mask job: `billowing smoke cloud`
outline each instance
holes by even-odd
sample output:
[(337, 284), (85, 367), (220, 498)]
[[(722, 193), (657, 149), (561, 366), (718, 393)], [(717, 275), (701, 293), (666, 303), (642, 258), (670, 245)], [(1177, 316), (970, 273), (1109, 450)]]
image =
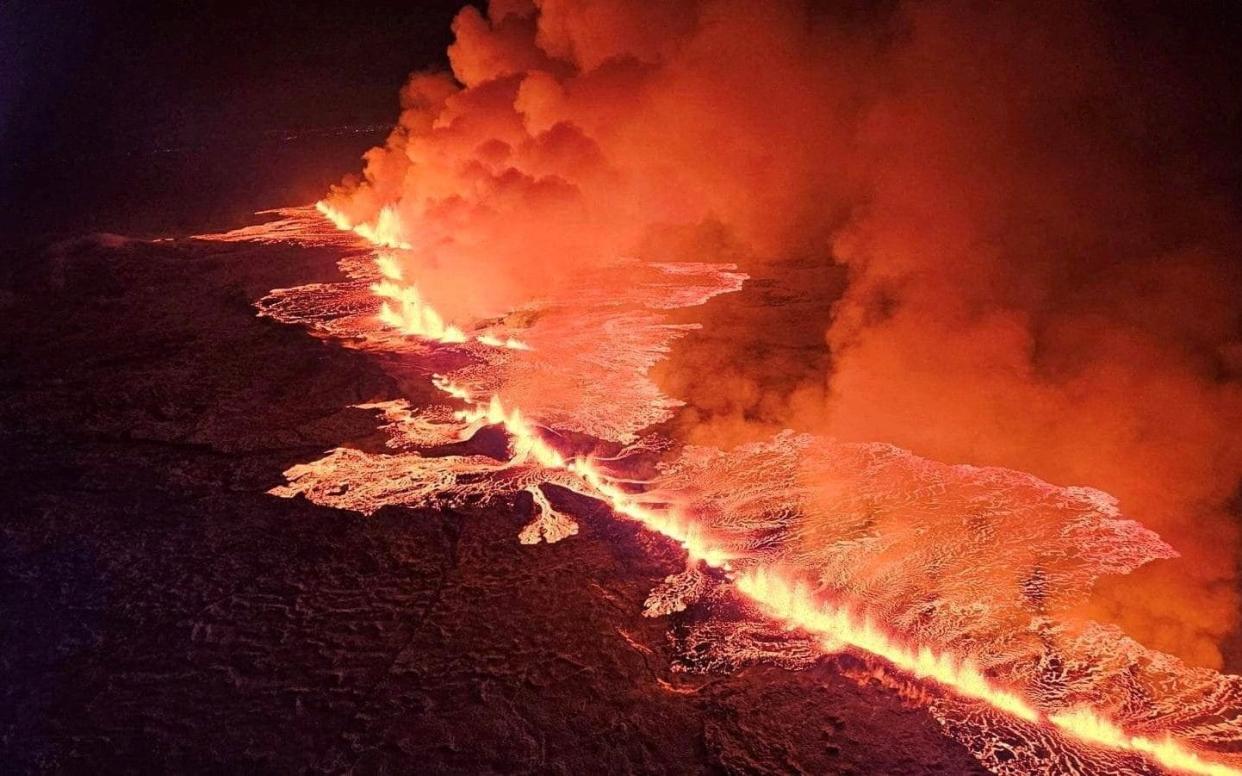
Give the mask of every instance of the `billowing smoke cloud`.
[(1098, 6), (1043, 4), (1021, 9), (993, 4), (836, 5), (738, 0), (496, 0), (485, 14), (469, 7), (456, 19), (451, 74), (416, 74), (403, 92), (401, 121), (386, 146), (368, 153), (364, 179), (335, 190), (330, 201), (358, 222), (389, 208), (414, 251), (408, 274), (440, 310), (458, 322), (503, 313), (619, 256), (738, 261), (758, 279), (740, 300), (712, 303), (703, 335), (690, 339), (660, 371), (662, 384), (690, 405), (676, 422), (688, 440), (728, 444), (789, 426), (855, 440), (889, 441), (935, 459), (1022, 468), (1055, 483), (1093, 485), (1119, 496), (1124, 511), (1158, 531), (1184, 555), (1100, 587), (1089, 614), (1118, 623), (1146, 644), (1204, 664), (1220, 664), (1219, 644), (1236, 625), (1236, 525), (1228, 509), (1242, 474), (1242, 283), (1236, 203), (1225, 186), (1238, 175), (1237, 155), (1224, 155), (1238, 124), (1221, 43), (1198, 26), (1131, 8), (1125, 21)]
[(1228, 159), (1197, 156), (1211, 150), (1208, 122), (1221, 119), (1187, 75), (1217, 83), (1205, 72), (1186, 73), (1157, 60), (1161, 48), (1108, 33), (1110, 20), (1062, 9), (964, 16), (932, 7), (910, 16), (911, 37), (890, 59), (891, 90), (870, 109), (859, 135), (858, 162), (867, 166), (868, 201), (849, 225), (834, 235), (833, 252), (850, 268), (851, 284), (835, 311), (828, 338), (836, 360), (830, 381), (829, 428), (844, 438), (882, 438), (943, 460), (993, 463), (1024, 469), (1054, 482), (1093, 484), (1118, 496), (1126, 512), (1159, 532), (1185, 556), (1103, 584), (1094, 611), (1147, 643), (1205, 664), (1219, 664), (1218, 642), (1235, 624), (1237, 527), (1227, 508), (1242, 475), (1242, 331), (1237, 215), (1209, 183)]
[(731, 238), (755, 254), (777, 255), (793, 240), (826, 246), (823, 211), (849, 201), (843, 176), (812, 174), (836, 165), (845, 149), (850, 116), (839, 109), (857, 89), (853, 84), (813, 77), (831, 56), (819, 47), (805, 10), (792, 3), (589, 2), (493, 3), (488, 17), (469, 7), (454, 22), (457, 40), (448, 51), (454, 74), (417, 74), (403, 91), (401, 123), (386, 145), (367, 154), (364, 181), (338, 189), (329, 200), (355, 221), (375, 219), (386, 204), (400, 216), (403, 240), (415, 246), (415, 275), (433, 303), (453, 318), (491, 314), (545, 292), (577, 271), (638, 251), (658, 226), (681, 227), (713, 222), (726, 225)]

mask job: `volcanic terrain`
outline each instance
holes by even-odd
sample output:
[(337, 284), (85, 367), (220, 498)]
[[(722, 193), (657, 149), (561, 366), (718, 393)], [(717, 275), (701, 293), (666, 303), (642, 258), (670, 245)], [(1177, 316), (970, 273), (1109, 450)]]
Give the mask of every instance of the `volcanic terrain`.
[(338, 772), (581, 773), (789, 772), (895, 774), (984, 772), (967, 751), (943, 735), (934, 719), (886, 687), (845, 677), (864, 670), (855, 656), (826, 657), (805, 672), (758, 665), (725, 675), (680, 673), (672, 641), (693, 611), (658, 620), (642, 617), (643, 600), (660, 580), (685, 568), (683, 550), (580, 499), (580, 532), (572, 541), (529, 547), (514, 540), (532, 510), (528, 498), (474, 510), (434, 511), (387, 507), (370, 517), (265, 494), (286, 468), (339, 444), (378, 449), (375, 413), (350, 406), (394, 395), (393, 381), (364, 356), (255, 315), (253, 303), (273, 288), (340, 278), (333, 250), (178, 239), (153, 243), (96, 235), (11, 252), (2, 289), (0, 440), (5, 497), (0, 520), (0, 688), (0, 743), (11, 772)]

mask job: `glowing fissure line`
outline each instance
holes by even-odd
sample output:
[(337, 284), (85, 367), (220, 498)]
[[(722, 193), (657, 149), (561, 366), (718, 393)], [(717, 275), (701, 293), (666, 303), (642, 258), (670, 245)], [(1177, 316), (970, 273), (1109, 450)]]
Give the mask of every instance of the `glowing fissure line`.
[(481, 425), (501, 425), (512, 439), (513, 463), (533, 461), (543, 468), (571, 473), (582, 486), (579, 492), (606, 502), (615, 512), (640, 522), (650, 529), (676, 541), (686, 550), (692, 560), (701, 560), (713, 567), (728, 570), (730, 557), (724, 550), (711, 547), (692, 523), (679, 518), (675, 513), (650, 509), (643, 506), (635, 495), (627, 492), (606, 475), (590, 460), (582, 458), (567, 459), (557, 449), (547, 442), (518, 409), (506, 410), (498, 396), (493, 395), (488, 402), (475, 401), (467, 390), (439, 376), (432, 383), (441, 391), (469, 405), (468, 409), (456, 413), (457, 418), (468, 425), (464, 436), (468, 436)]
[(1039, 722), (1040, 713), (1018, 695), (992, 686), (984, 674), (967, 662), (961, 662), (946, 654), (937, 654), (927, 647), (912, 648), (896, 643), (868, 618), (858, 618), (847, 609), (822, 606), (806, 586), (788, 581), (778, 575), (762, 568), (736, 575), (733, 580), (738, 590), (754, 601), (771, 617), (828, 639), (828, 646), (843, 643), (879, 657), (919, 678), (928, 679), (956, 690), (958, 694), (983, 700), (994, 707), (1028, 722)]
[(1075, 739), (1113, 749), (1142, 753), (1162, 765), (1171, 769), (1209, 776), (1235, 776), (1242, 771), (1227, 765), (1207, 760), (1169, 736), (1159, 739), (1129, 735), (1108, 719), (1087, 708), (1079, 708), (1071, 711), (1050, 715), (1048, 721)]
[[(424, 303), (415, 286), (403, 285), (386, 279), (371, 285), (372, 292), (383, 299), (378, 315), (381, 322), (406, 334), (415, 335), (449, 344), (466, 342), (467, 338), (464, 332), (456, 326), (446, 324), (443, 318), (430, 306)], [(395, 310), (390, 301), (396, 304)]]
[(543, 468), (571, 473), (582, 487), (579, 492), (607, 503), (613, 511), (681, 544), (691, 559), (725, 572), (739, 591), (769, 617), (822, 638), (826, 649), (835, 650), (844, 645), (880, 658), (918, 678), (932, 681), (959, 695), (982, 701), (997, 710), (1030, 723), (1050, 725), (1077, 742), (1142, 755), (1169, 769), (1207, 776), (1242, 776), (1242, 770), (1207, 760), (1168, 735), (1160, 740), (1129, 734), (1102, 714), (1086, 707), (1050, 714), (1043, 713), (1018, 694), (994, 685), (975, 665), (925, 647), (902, 645), (867, 617), (860, 617), (846, 608), (828, 606), (818, 600), (809, 586), (788, 580), (775, 571), (761, 568), (735, 572), (730, 563), (732, 555), (723, 548), (715, 547), (698, 527), (672, 510), (650, 509), (617, 484), (589, 459), (563, 457), (516, 408), (507, 411), (496, 394), (484, 403), (474, 399), (469, 391), (437, 375), (432, 382), (442, 392), (470, 406), (455, 415), (468, 426), (466, 436), (482, 425), (501, 425), (512, 439), (512, 464), (533, 460)]
[(994, 685), (976, 666), (928, 648), (902, 645), (868, 618), (855, 615), (848, 609), (823, 605), (808, 586), (786, 580), (778, 573), (762, 568), (733, 573), (728, 552), (712, 546), (692, 523), (671, 512), (646, 508), (587, 459), (568, 459), (542, 438), (538, 431), (517, 409), (506, 410), (497, 395), (486, 402), (473, 401), (468, 391), (441, 378), (434, 382), (442, 391), (472, 406), (456, 415), (469, 424), (501, 425), (513, 439), (514, 462), (533, 460), (545, 468), (569, 472), (582, 483), (581, 493), (602, 500), (618, 513), (682, 544), (691, 558), (726, 572), (738, 591), (774, 619), (823, 638), (825, 647), (834, 650), (843, 644), (882, 659), (920, 679), (934, 681), (961, 696), (981, 700), (997, 710), (1030, 723), (1047, 723), (1079, 742), (1142, 754), (1168, 768), (1206, 776), (1238, 776), (1242, 771), (1221, 763), (1209, 762), (1169, 736), (1159, 740), (1127, 734), (1107, 718), (1086, 707), (1047, 716), (1017, 694)]
[(409, 250), (414, 246), (400, 238), (400, 216), (392, 206), (386, 205), (381, 209), (372, 223), (353, 224), (347, 216), (324, 201), (316, 202), (315, 208), (340, 230), (354, 232), (373, 245), (383, 248)]
[[(461, 328), (446, 322), (441, 314), (424, 301), (414, 285), (403, 283), (403, 273), (395, 256), (391, 252), (377, 251), (374, 261), (382, 279), (371, 285), (372, 292), (382, 300), (377, 316), (381, 323), (402, 333), (447, 344), (458, 344), (467, 342), (469, 338)], [(352, 224), (344, 214), (321, 200), (315, 204), (316, 209), (339, 229), (353, 232), (377, 248), (393, 250), (410, 250), (413, 246), (400, 238), (400, 221), (397, 212), (390, 205), (382, 208), (373, 223)], [(485, 332), (473, 338), (480, 343), (490, 347), (529, 351), (529, 345), (512, 337), (501, 338)]]
[(1029, 722), (1046, 722), (1076, 741), (1115, 750), (1139, 753), (1167, 768), (1207, 776), (1237, 776), (1241, 771), (1228, 765), (1209, 761), (1169, 736), (1159, 739), (1130, 735), (1106, 717), (1087, 707), (1045, 715), (1014, 693), (993, 686), (984, 674), (967, 662), (959, 662), (949, 655), (937, 654), (927, 647), (913, 648), (898, 644), (867, 618), (857, 619), (847, 610), (822, 607), (808, 588), (788, 581), (775, 574), (760, 569), (733, 577), (735, 586), (770, 616), (833, 642), (842, 642), (879, 657), (919, 678), (930, 679), (964, 696), (985, 701), (992, 707)]

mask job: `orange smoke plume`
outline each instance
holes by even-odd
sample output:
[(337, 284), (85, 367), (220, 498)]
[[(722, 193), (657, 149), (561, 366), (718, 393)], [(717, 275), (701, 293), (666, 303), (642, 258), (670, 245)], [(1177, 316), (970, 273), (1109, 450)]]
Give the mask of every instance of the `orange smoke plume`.
[(1021, 468), (1055, 483), (1097, 487), (1119, 496), (1123, 510), (1161, 533), (1182, 556), (1099, 585), (1086, 613), (1117, 623), (1148, 645), (1212, 667), (1222, 664), (1221, 643), (1237, 628), (1237, 527), (1230, 505), (1242, 474), (1242, 340), (1239, 336), (1239, 227), (1234, 204), (1215, 182), (1238, 173), (1227, 130), (1236, 107), (1203, 85), (1229, 80), (1222, 46), (1199, 26), (1172, 29), (1165, 16), (1132, 14), (1124, 26), (1105, 9), (1053, 2), (1033, 11), (960, 3), (895, 5), (869, 9), (804, 2), (565, 0), (509, 0), (458, 15), (449, 74), (417, 74), (401, 92), (402, 117), (385, 146), (368, 152), (363, 178), (336, 188), (323, 205), (351, 229), (401, 253), (387, 317), (397, 328), (458, 331), (569, 287), (580, 274), (622, 256), (737, 261), (783, 304), (720, 305), (709, 312), (705, 332), (681, 345), (657, 373), (667, 390), (690, 403), (676, 423), (688, 440), (723, 444), (758, 438), (784, 427), (825, 432), (847, 440), (889, 441), (936, 459)]

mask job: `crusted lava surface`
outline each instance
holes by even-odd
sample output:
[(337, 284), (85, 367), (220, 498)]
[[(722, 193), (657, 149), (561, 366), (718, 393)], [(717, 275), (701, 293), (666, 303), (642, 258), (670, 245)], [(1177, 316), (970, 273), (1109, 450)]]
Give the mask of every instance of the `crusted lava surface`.
[(93, 238), (11, 251), (0, 284), (0, 479), (0, 752), (8, 772), (517, 773), (979, 773), (982, 768), (927, 715), (887, 688), (845, 678), (850, 658), (829, 656), (805, 672), (762, 665), (716, 675), (679, 673), (671, 638), (685, 612), (668, 619), (643, 618), (642, 604), (655, 583), (685, 567), (681, 550), (595, 508), (583, 510), (580, 534), (556, 545), (523, 546), (515, 539), (532, 506), (523, 500), (454, 512), (387, 508), (370, 517), (267, 495), (286, 468), (342, 443), (369, 449), (382, 444), (373, 414), (350, 405), (395, 396), (391, 380), (364, 356), (255, 315), (252, 303), (271, 289), (339, 277), (332, 252), (293, 246)]

